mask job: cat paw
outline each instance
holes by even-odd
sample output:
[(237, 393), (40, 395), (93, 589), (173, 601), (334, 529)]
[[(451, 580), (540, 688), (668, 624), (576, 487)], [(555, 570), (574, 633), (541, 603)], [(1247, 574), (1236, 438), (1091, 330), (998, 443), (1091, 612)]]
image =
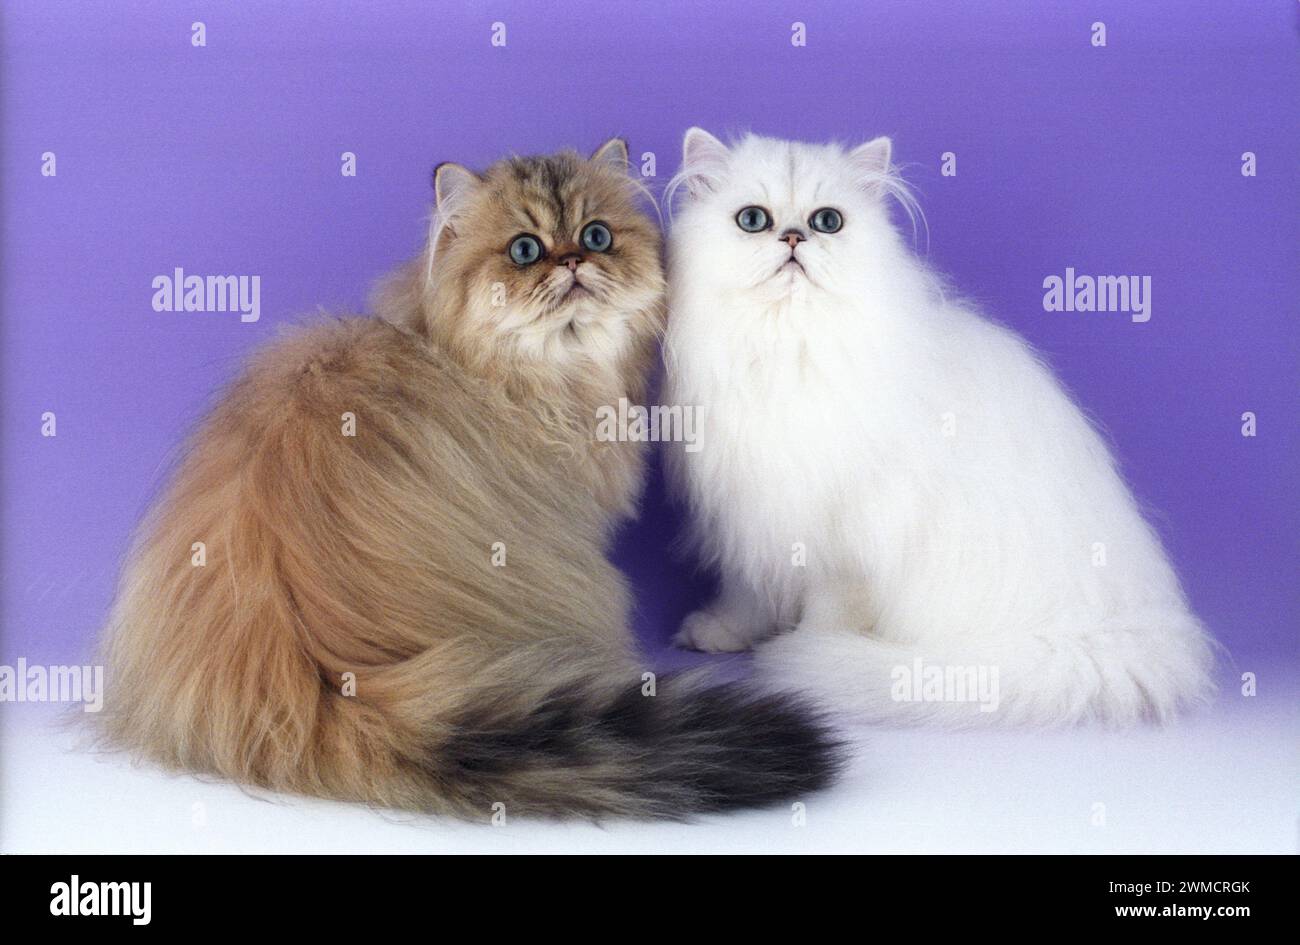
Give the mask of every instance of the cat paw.
[(677, 646), (712, 653), (737, 652), (749, 649), (753, 637), (746, 631), (737, 629), (727, 622), (707, 610), (701, 610), (688, 615), (672, 642)]

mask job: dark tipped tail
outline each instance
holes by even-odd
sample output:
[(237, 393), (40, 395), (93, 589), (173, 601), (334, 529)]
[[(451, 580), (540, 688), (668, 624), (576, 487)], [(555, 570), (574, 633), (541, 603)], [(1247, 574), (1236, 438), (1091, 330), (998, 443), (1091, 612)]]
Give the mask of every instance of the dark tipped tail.
[(518, 691), (481, 695), (455, 724), (432, 766), (444, 789), (453, 789), (460, 808), (481, 811), (486, 819), (495, 809), (524, 816), (633, 817), (683, 819), (695, 814), (765, 806), (797, 800), (832, 783), (843, 761), (843, 749), (817, 711), (796, 696), (758, 692), (739, 682), (708, 686), (692, 674), (662, 676), (652, 696), (644, 686), (615, 687), (592, 680), (551, 689), (533, 700)]

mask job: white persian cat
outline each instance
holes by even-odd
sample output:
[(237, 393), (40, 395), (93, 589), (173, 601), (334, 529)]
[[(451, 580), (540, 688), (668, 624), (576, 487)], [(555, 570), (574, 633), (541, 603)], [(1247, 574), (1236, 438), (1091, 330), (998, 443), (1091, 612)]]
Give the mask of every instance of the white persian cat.
[(710, 652), (757, 648), (759, 671), (876, 720), (1056, 723), (1093, 719), (1114, 723), (1163, 718), (1210, 693), (1211, 642), (1189, 607), (1157, 536), (1143, 519), (1102, 438), (1025, 341), (944, 292), (940, 281), (914, 256), (889, 218), (890, 197), (911, 201), (892, 168), (890, 139), (878, 138), (851, 150), (749, 136), (730, 147), (695, 127), (684, 136), (684, 164), (671, 189), (684, 188), (670, 237), (669, 402), (703, 407), (702, 449), (671, 453), (674, 477), (689, 502), (697, 545), (723, 578), (719, 599), (686, 619), (676, 642)]

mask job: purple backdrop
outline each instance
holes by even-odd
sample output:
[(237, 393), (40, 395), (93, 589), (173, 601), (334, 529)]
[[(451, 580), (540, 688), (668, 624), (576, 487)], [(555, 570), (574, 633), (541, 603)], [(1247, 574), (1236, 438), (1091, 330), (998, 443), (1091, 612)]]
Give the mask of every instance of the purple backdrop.
[[(1197, 607), (1236, 655), (1293, 655), (1298, 622), (1297, 393), (1300, 229), (1297, 10), (1293, 0), (1149, 3), (853, 2), (366, 3), (364, 13), (310, 2), (61, 4), (7, 0), (3, 23), (2, 521), (2, 660), (65, 661), (81, 656), (104, 616), (129, 532), (157, 488), (175, 444), (248, 351), (305, 311), (360, 307), (373, 280), (415, 250), (423, 233), (432, 163), (446, 158), (480, 166), (508, 151), (539, 152), (626, 135), (634, 155), (655, 152), (660, 185), (675, 169), (681, 132), (691, 124), (817, 140), (891, 134), (930, 220), (929, 257), (965, 291), (1037, 344), (1115, 441), (1135, 490), (1152, 509)], [(657, 646), (708, 585), (666, 554), (678, 524), (656, 477), (643, 518), (620, 542), (619, 560), (638, 585), (642, 637)], [(262, 319), (247, 325), (234, 314), (154, 313), (150, 280), (179, 266), (193, 273), (261, 275)], [(1151, 275), (1152, 319), (1044, 312), (1042, 280), (1070, 266), (1082, 273)], [(940, 175), (942, 153), (957, 154), (957, 177)], [(1258, 436), (1241, 436), (1243, 412), (1257, 414)], [(340, 174), (343, 151), (357, 154), (356, 177)], [(57, 437), (40, 435), (44, 412), (57, 414)], [(206, 48), (191, 45), (192, 22), (206, 24)], [(793, 22), (806, 23), (807, 47), (791, 45)], [(1106, 24), (1106, 47), (1091, 45), (1095, 21)], [(1256, 153), (1257, 176), (1242, 175), (1245, 151)], [(45, 152), (55, 153), (57, 176), (42, 176)], [(491, 45), (496, 21), (506, 24), (506, 46)]]

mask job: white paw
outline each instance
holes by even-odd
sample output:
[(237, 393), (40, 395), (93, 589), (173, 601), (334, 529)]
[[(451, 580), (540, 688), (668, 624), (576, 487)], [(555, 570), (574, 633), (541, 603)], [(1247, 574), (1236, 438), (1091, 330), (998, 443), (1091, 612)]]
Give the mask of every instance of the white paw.
[(750, 647), (752, 637), (750, 633), (735, 628), (724, 620), (706, 610), (699, 610), (689, 615), (684, 621), (673, 641), (676, 646), (712, 653), (744, 651)]

